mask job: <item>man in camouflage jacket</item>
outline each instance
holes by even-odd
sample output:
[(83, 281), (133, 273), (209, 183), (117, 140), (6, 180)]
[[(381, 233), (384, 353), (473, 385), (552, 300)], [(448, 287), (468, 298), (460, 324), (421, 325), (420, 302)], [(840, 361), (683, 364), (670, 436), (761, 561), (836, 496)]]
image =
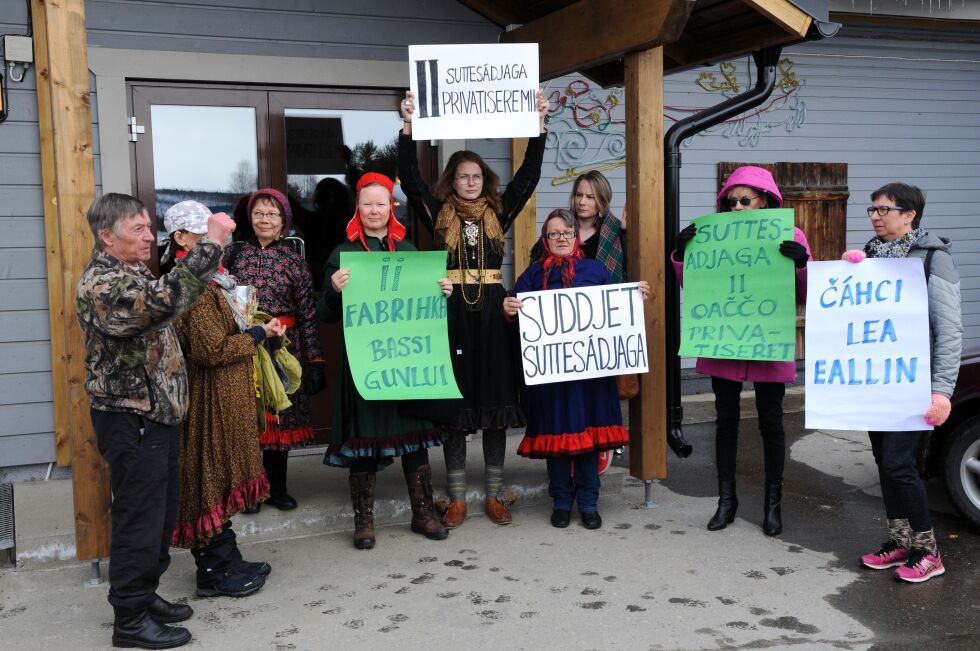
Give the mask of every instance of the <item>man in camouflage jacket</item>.
[(78, 284), (76, 294), (77, 316), (85, 337), (87, 377), (85, 385), (90, 398), (92, 420), (100, 450), (109, 465), (113, 498), (109, 601), (115, 612), (113, 645), (165, 649), (184, 644), (192, 637), (186, 629), (164, 625), (190, 618), (191, 608), (169, 603), (156, 594), (160, 577), (169, 565), (169, 547), (177, 511), (177, 479), (180, 424), (187, 410), (187, 381), (185, 364), (172, 323), (195, 303), (219, 265), (223, 247), (235, 225), (224, 213), (211, 216), (206, 237), (170, 272), (157, 280), (147, 267), (156, 233), (142, 203), (131, 196), (109, 193), (94, 202), (87, 215), (97, 246)]

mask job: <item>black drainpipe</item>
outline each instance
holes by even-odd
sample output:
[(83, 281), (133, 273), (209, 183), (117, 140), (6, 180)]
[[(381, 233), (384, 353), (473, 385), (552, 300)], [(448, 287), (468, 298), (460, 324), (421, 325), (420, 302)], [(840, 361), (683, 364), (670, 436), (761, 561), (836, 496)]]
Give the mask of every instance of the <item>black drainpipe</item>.
[[(686, 138), (712, 127), (729, 118), (762, 104), (771, 94), (774, 88), (776, 76), (776, 68), (782, 47), (771, 47), (752, 52), (757, 68), (757, 82), (753, 89), (675, 123), (665, 134), (665, 243), (668, 266), (670, 253), (675, 249), (676, 234), (679, 230), (679, 195), (681, 162), (680, 145)], [(672, 273), (666, 275), (665, 291), (666, 303), (666, 356), (669, 368), (667, 380), (668, 421), (667, 440), (669, 447), (681, 458), (689, 457), (694, 447), (686, 441), (682, 429), (680, 359), (677, 354), (680, 340), (680, 292), (677, 280)]]

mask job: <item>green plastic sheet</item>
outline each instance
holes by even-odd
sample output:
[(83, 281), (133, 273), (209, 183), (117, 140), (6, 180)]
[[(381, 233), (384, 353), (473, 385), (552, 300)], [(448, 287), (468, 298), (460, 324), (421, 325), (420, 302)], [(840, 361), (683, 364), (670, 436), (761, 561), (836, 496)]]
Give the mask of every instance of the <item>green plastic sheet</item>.
[(446, 251), (397, 251), (392, 253), (378, 252), (341, 252), (340, 265), (351, 269), (349, 282), (342, 292), (344, 334), (348, 361), (357, 390), (365, 400), (411, 400), (461, 397), (452, 369), (448, 339), (446, 300), (437, 281), (446, 274)]
[(785, 240), (794, 240), (794, 211), (790, 209), (768, 209), (725, 212), (707, 215), (695, 219), (698, 234), (686, 245), (684, 261), (684, 293), (680, 355), (724, 359), (790, 361), (794, 359), (795, 335), (795, 277), (793, 261), (779, 253), (779, 246)]

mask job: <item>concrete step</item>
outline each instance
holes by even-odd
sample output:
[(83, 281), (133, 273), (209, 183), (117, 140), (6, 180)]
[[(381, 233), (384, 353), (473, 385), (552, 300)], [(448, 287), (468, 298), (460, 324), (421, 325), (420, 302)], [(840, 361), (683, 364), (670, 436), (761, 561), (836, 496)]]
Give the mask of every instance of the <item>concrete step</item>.
[[(321, 454), (307, 449), (289, 460), (288, 489), (300, 505), (293, 511), (281, 511), (267, 506), (255, 515), (238, 514), (233, 519), (233, 527), (242, 542), (258, 542), (353, 530), (353, 514), (349, 494), (348, 471), (324, 466)], [(22, 482), (15, 485), (15, 509), (18, 567), (22, 569), (76, 563), (71, 480)], [(549, 502), (545, 461), (526, 459), (515, 454), (522, 435), (516, 429), (508, 436), (505, 466), (505, 488), (512, 490), (518, 499), (513, 507), (516, 520), (524, 508)], [(406, 486), (399, 459), (377, 476), (375, 511), (376, 526), (405, 525), (412, 519)], [(481, 436), (475, 435), (467, 447), (467, 499), (470, 517), (484, 518), (483, 457)], [(445, 466), (441, 449), (429, 450), (436, 497), (445, 496)], [(627, 470), (614, 466), (602, 477), (602, 495), (621, 494)]]

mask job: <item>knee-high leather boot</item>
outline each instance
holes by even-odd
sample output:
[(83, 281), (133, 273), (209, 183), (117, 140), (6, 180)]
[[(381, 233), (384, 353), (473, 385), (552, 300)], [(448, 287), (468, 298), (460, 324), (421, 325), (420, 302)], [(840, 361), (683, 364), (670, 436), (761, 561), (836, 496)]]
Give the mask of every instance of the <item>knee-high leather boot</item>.
[(349, 479), (351, 497), (354, 514), (355, 531), (353, 541), (355, 547), (362, 550), (371, 549), (375, 546), (374, 516), (373, 511), (376, 476), (373, 472), (351, 473)]
[(442, 540), (448, 538), (448, 529), (441, 524), (434, 514), (431, 480), (431, 467), (427, 464), (421, 466), (415, 471), (405, 473), (413, 516), (411, 523), (411, 530), (434, 540)]

